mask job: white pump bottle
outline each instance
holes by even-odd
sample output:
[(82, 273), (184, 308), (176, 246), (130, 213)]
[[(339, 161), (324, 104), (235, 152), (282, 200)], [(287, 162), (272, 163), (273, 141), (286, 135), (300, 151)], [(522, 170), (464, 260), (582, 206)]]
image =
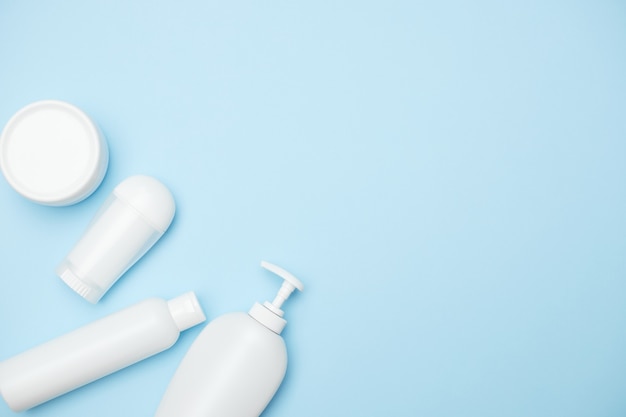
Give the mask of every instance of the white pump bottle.
[(248, 314), (242, 312), (226, 314), (210, 322), (195, 340), (176, 372), (156, 413), (156, 417), (257, 417), (262, 413), (282, 382), (286, 371), (287, 355), (285, 344), (280, 334), (286, 323), (281, 306), (295, 289), (303, 291), (303, 284), (295, 277), (281, 268), (267, 262), (262, 262), (261, 266), (283, 278), (284, 282), (273, 302), (255, 303)]

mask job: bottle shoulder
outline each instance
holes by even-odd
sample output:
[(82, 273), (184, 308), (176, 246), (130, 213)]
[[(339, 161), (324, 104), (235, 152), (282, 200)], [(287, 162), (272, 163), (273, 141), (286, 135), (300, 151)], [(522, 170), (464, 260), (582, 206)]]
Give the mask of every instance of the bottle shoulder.
[(212, 345), (216, 343), (223, 345), (251, 345), (263, 351), (262, 347), (281, 352), (286, 352), (285, 344), (282, 337), (268, 329), (246, 313), (242, 312), (235, 312), (222, 315), (210, 322), (201, 333), (195, 343), (202, 344), (206, 343)]

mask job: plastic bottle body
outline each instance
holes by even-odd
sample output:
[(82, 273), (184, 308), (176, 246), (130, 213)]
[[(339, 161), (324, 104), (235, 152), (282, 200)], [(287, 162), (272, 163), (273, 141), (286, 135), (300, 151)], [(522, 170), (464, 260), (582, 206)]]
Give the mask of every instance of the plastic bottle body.
[(256, 417), (260, 415), (274, 395), (283, 380), (287, 364), (287, 354), (285, 344), (282, 338), (245, 313), (232, 313), (220, 317), (212, 321), (200, 334), (181, 363), (169, 386), (155, 417), (210, 417), (214, 416), (227, 417)]
[[(147, 300), (94, 322), (6, 360), (0, 363), (0, 394), (14, 412), (26, 410), (171, 347), (177, 340), (181, 331), (180, 318), (173, 317), (172, 302), (181, 299), (185, 302), (197, 301), (191, 292), (168, 302), (157, 298)], [(196, 323), (205, 320), (201, 309), (196, 313)], [(188, 316), (182, 313), (182, 320), (189, 324)]]
[[(124, 201), (112, 195), (106, 201), (82, 237), (57, 269), (59, 276), (81, 295), (94, 303), (138, 260), (158, 241), (162, 234), (143, 219), (141, 215)], [(71, 281), (73, 276), (80, 277), (80, 282)], [(117, 277), (113, 281), (110, 277)], [(89, 288), (89, 292), (82, 292)], [(85, 290), (81, 288), (85, 284)]]
[(108, 291), (111, 286), (155, 244), (168, 228), (175, 213), (175, 202), (169, 190), (161, 183), (152, 177), (137, 175), (128, 178), (119, 184), (97, 213), (84, 233), (74, 247), (56, 269), (57, 275), (76, 292), (90, 302), (95, 303)]

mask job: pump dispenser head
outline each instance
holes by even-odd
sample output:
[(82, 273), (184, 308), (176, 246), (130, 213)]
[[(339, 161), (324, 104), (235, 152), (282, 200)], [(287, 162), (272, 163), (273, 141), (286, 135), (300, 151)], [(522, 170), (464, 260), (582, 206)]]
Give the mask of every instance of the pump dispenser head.
[(281, 333), (286, 324), (286, 320), (283, 317), (284, 313), (281, 307), (295, 289), (303, 291), (304, 286), (297, 278), (287, 271), (275, 265), (265, 261), (261, 261), (261, 266), (269, 271), (274, 273), (279, 276), (284, 280), (282, 285), (272, 303), (267, 301), (262, 305), (256, 302), (249, 312), (249, 315), (269, 329), (278, 334)]

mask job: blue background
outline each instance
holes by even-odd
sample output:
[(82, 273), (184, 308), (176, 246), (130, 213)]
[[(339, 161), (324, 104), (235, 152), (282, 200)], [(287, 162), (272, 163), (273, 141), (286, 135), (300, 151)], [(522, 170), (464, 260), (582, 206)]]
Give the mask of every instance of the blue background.
[[(111, 151), (109, 171), (99, 190), (81, 204), (63, 208), (41, 207), (22, 198), (0, 179), (0, 360), (151, 296), (170, 298), (195, 289), (210, 319), (273, 297), (280, 281), (258, 267), (262, 259), (277, 263), (303, 280), (306, 288), (287, 302), (285, 337), (291, 358), (287, 377), (264, 416), (624, 416), (626, 407), (626, 4), (621, 1), (368, 1), (268, 2), (246, 1), (2, 1), (0, 8), (0, 122), (3, 126), (20, 107), (40, 99), (64, 99), (82, 108), (104, 129)], [(139, 173), (157, 176), (174, 192), (178, 209), (174, 224), (161, 241), (94, 307), (71, 292), (53, 273), (111, 190), (126, 177)], [(176, 367), (202, 326), (186, 331), (172, 349), (27, 412), (31, 417), (152, 416)], [(0, 416), (15, 415), (0, 401)]]

